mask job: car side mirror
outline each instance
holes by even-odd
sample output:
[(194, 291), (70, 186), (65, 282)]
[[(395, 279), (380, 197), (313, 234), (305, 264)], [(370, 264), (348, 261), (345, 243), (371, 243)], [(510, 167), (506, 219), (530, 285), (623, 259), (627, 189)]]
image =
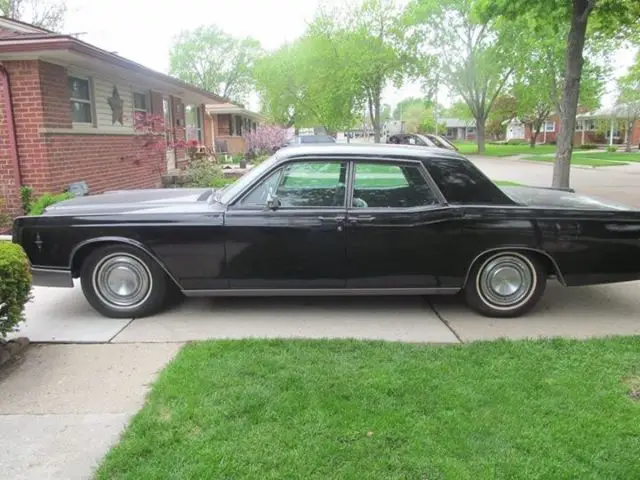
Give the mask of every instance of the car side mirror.
[(281, 204), (280, 200), (273, 194), (273, 190), (271, 187), (267, 196), (266, 203), (267, 208), (271, 210), (276, 210), (280, 208)]

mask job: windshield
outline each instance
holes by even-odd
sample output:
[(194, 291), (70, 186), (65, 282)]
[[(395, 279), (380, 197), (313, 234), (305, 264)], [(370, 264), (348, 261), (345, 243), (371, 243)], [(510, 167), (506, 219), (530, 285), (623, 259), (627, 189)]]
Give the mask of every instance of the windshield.
[(214, 200), (223, 204), (227, 204), (241, 191), (248, 185), (252, 183), (255, 179), (259, 177), (273, 165), (276, 161), (276, 156), (273, 155), (258, 165), (252, 168), (235, 182), (229, 185), (216, 193)]

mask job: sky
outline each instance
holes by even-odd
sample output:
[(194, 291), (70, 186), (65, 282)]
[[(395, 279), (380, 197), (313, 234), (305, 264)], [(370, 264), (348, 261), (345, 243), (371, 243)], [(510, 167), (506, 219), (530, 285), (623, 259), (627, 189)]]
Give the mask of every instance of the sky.
[[(285, 42), (293, 40), (302, 34), (307, 23), (312, 17), (321, 0), (165, 0), (67, 0), (68, 9), (64, 32), (69, 34), (82, 33), (79, 38), (98, 47), (108, 50), (161, 72), (168, 73), (168, 59), (172, 38), (182, 30), (194, 28), (201, 24), (216, 24), (234, 36), (251, 36), (259, 40), (265, 49), (274, 49)], [(384, 93), (383, 102), (394, 105), (405, 97), (422, 95), (419, 84), (411, 83), (397, 89), (389, 86)], [(615, 57), (616, 75), (624, 73), (633, 60), (633, 51), (622, 51)], [(444, 89), (437, 100), (447, 106), (450, 102), (447, 93)], [(328, 0), (334, 3), (348, 5), (351, 0)], [(610, 92), (603, 103), (607, 104), (612, 101), (614, 92)], [(253, 98), (248, 105), (252, 108), (257, 108), (257, 99)]]

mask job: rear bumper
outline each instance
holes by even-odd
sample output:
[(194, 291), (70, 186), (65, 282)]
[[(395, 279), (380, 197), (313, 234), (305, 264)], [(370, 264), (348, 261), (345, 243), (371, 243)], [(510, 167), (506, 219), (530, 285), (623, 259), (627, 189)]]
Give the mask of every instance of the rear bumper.
[(32, 277), (32, 285), (36, 286), (72, 288), (74, 286), (71, 271), (67, 270), (62, 270), (42, 268), (35, 267), (31, 269)]

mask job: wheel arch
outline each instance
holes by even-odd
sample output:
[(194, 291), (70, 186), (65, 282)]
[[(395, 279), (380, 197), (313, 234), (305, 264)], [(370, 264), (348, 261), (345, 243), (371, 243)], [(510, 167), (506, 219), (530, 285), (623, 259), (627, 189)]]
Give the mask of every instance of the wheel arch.
[(510, 251), (518, 253), (527, 253), (534, 256), (541, 262), (549, 274), (555, 274), (558, 280), (562, 285), (567, 286), (561, 271), (556, 261), (549, 253), (539, 249), (531, 247), (519, 246), (504, 246), (488, 249), (477, 255), (470, 263), (467, 269), (462, 287), (465, 288), (469, 279), (471, 273), (474, 267), (477, 263), (482, 261), (489, 256), (496, 253)]
[(76, 278), (79, 276), (80, 269), (83, 263), (90, 254), (97, 249), (110, 245), (116, 245), (120, 244), (133, 247), (148, 255), (165, 273), (172, 282), (180, 289), (180, 284), (160, 259), (142, 243), (128, 237), (108, 236), (88, 239), (81, 242), (74, 247), (70, 255), (69, 266), (73, 277)]

